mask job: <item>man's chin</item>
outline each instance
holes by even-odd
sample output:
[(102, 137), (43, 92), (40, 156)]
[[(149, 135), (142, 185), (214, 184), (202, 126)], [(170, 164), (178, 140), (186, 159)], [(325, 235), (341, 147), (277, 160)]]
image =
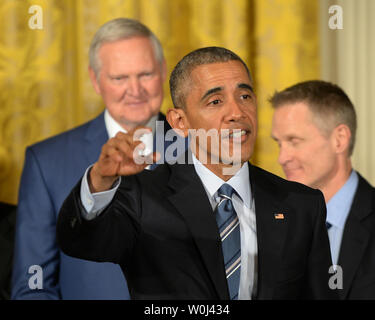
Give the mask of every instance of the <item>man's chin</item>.
[(131, 117), (127, 116), (127, 118), (122, 118), (120, 123), (126, 127), (129, 127), (134, 128), (140, 126), (146, 126), (152, 117), (153, 116), (146, 117), (143, 115), (141, 116), (135, 116)]
[(309, 185), (306, 183), (308, 183), (304, 178), (297, 174), (290, 173), (286, 173), (288, 174), (284, 174), (286, 175), (286, 179), (290, 181), (297, 182), (302, 184)]

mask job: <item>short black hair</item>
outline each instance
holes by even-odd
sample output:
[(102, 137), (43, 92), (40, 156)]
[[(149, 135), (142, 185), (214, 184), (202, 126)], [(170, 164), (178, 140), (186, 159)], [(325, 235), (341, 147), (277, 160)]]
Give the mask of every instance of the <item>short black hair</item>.
[(245, 62), (235, 53), (223, 47), (205, 47), (192, 51), (180, 60), (172, 71), (169, 82), (172, 101), (176, 108), (185, 108), (186, 87), (188, 87), (191, 72), (197, 67), (201, 65), (233, 61), (238, 61), (242, 63), (245, 68), (251, 81), (251, 74)]

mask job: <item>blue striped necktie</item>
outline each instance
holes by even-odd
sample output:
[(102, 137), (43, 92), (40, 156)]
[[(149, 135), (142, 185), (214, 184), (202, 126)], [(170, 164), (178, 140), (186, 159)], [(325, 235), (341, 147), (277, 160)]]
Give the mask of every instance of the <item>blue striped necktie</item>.
[(229, 291), (231, 300), (238, 299), (241, 263), (241, 250), (240, 231), (239, 220), (232, 203), (232, 196), (235, 191), (229, 184), (223, 184), (218, 190), (218, 195), (221, 199), (216, 208), (216, 219), (218, 226), (222, 243), (222, 248), (224, 259), (225, 268)]

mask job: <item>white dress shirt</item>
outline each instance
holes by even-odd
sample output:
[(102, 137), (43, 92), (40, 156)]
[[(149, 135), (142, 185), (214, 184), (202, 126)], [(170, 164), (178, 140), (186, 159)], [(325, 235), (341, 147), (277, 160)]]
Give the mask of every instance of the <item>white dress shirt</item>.
[[(127, 134), (127, 130), (126, 130), (118, 123), (116, 121), (110, 114), (107, 109), (106, 109), (104, 113), (104, 119), (106, 128), (109, 138), (113, 138), (119, 131)], [(146, 127), (148, 127), (152, 129), (153, 134), (155, 133), (156, 127), (156, 121), (158, 117), (158, 115), (154, 115), (149, 121), (146, 125)]]
[[(239, 218), (240, 223), (241, 245), (241, 270), (239, 290), (239, 300), (250, 300), (256, 294), (258, 270), (257, 265), (257, 241), (256, 226), (255, 205), (251, 194), (248, 163), (246, 162), (236, 174), (226, 182), (217, 176), (202, 164), (192, 154), (193, 162), (197, 174), (201, 180), (213, 209), (213, 211), (220, 200), (217, 194), (217, 190), (225, 183), (230, 184), (238, 194), (234, 193), (232, 199), (234, 208)], [(86, 211), (83, 215), (83, 218), (90, 220), (98, 216), (103, 210), (112, 200), (121, 181), (121, 176), (113, 188), (107, 191), (91, 194), (88, 184), (87, 177), (90, 167), (86, 171), (81, 184), (81, 201)]]
[(331, 251), (332, 261), (334, 265), (338, 264), (339, 255), (341, 246), (342, 238), (344, 231), (345, 224), (349, 214), (352, 204), (358, 185), (359, 180), (358, 175), (355, 170), (352, 170), (351, 174), (346, 182), (328, 202), (327, 205), (327, 222), (331, 224), (331, 226), (328, 231), (329, 238)]
[(239, 218), (240, 224), (241, 252), (241, 270), (239, 292), (239, 300), (249, 300), (256, 294), (257, 282), (257, 241), (256, 226), (255, 205), (251, 193), (248, 162), (246, 162), (237, 173), (226, 182), (217, 176), (200, 162), (193, 154), (192, 156), (194, 165), (197, 175), (199, 176), (204, 187), (213, 209), (214, 210), (220, 201), (220, 197), (218, 197), (217, 190), (225, 183), (229, 184), (239, 195), (239, 198), (235, 192), (232, 197), (233, 206)]

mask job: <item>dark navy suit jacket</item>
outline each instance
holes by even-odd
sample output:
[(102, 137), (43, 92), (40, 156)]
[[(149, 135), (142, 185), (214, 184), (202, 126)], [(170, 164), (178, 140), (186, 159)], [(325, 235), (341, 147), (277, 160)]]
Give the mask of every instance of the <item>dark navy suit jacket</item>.
[(359, 182), (345, 226), (341, 244), (338, 265), (342, 267), (343, 283), (343, 290), (338, 290), (341, 299), (357, 300), (360, 299), (375, 299), (375, 204), (375, 190), (358, 172)]
[[(25, 163), (20, 185), (15, 244), (14, 265), (12, 280), (12, 299), (129, 299), (129, 295), (126, 282), (119, 266), (111, 263), (98, 263), (69, 257), (60, 251), (56, 242), (56, 225), (58, 212), (63, 202), (73, 187), (80, 179), (88, 167), (97, 161), (103, 144), (108, 140), (104, 119), (104, 112), (95, 119), (80, 126), (27, 148)], [(42, 289), (30, 289), (29, 282), (35, 273), (29, 273), (29, 268), (34, 265), (40, 266), (43, 273)], [(165, 121), (165, 131), (171, 127)], [(166, 119), (161, 113), (158, 120)]]
[(0, 202), (0, 300), (8, 300), (10, 296), (11, 273), (12, 271), (12, 262), (14, 242), (14, 234), (16, 215), (16, 211), (17, 207), (11, 204)]
[[(80, 198), (80, 181), (75, 187), (61, 208), (57, 224), (57, 237), (59, 245), (66, 254), (95, 261), (111, 261), (120, 265), (126, 277), (132, 299), (158, 300), (163, 299), (204, 300), (228, 300), (229, 296), (219, 230), (205, 189), (193, 165), (186, 164), (172, 165), (161, 165), (152, 171), (145, 170), (122, 180), (112, 201), (98, 217), (89, 221), (82, 219), (83, 210)], [(255, 207), (258, 248), (257, 267), (257, 299), (337, 299), (337, 292), (329, 288), (328, 284), (330, 275), (328, 271), (331, 264), (328, 235), (325, 224), (326, 210), (322, 193), (300, 184), (284, 180), (255, 166), (250, 165), (249, 178)]]

